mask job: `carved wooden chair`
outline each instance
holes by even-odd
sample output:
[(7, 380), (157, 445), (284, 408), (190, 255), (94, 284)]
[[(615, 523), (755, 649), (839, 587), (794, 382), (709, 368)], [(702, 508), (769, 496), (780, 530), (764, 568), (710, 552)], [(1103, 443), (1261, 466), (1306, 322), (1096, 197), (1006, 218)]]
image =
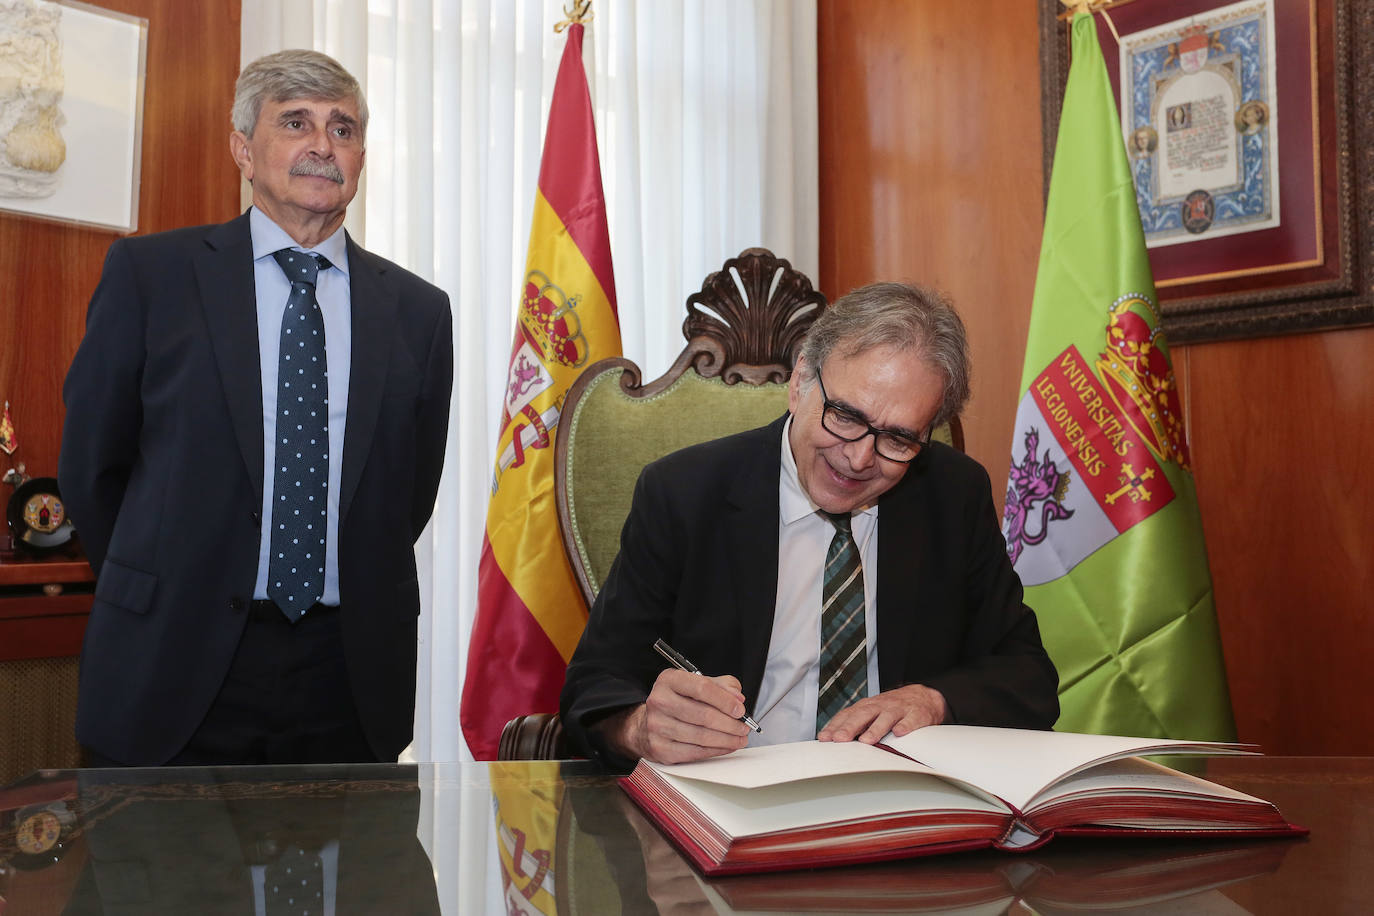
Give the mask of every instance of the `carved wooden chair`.
[[(569, 390), (557, 429), (555, 448), (556, 497), (563, 543), (588, 606), (593, 602), (619, 549), (619, 539), (640, 470), (648, 463), (683, 447), (767, 424), (788, 410), (787, 383), (806, 332), (827, 303), (806, 277), (766, 249), (750, 248), (707, 277), (700, 291), (688, 297), (683, 332), (688, 344), (670, 368), (657, 380), (642, 385), (640, 368), (625, 358), (604, 359), (587, 368)], [(497, 759), (559, 759), (568, 756), (557, 714), (534, 714), (515, 718), (503, 728)], [(962, 433), (956, 422), (936, 435), (962, 449)]]

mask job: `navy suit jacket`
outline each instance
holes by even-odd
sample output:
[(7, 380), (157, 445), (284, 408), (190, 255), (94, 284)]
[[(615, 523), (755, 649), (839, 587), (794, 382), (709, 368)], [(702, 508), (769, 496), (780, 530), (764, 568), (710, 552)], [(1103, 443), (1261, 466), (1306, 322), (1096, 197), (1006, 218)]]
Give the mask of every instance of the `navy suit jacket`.
[[(562, 696), (562, 718), (574, 747), (585, 753), (605, 755), (589, 727), (616, 710), (644, 701), (663, 664), (651, 646), (663, 637), (708, 674), (738, 676), (750, 713), (762, 681), (771, 635), (777, 590), (780, 452), (785, 417), (765, 427), (684, 449), (647, 466), (637, 483), (620, 548), (569, 666)], [(1042, 645), (1034, 613), (1022, 603), (1022, 586), (1008, 559), (984, 468), (966, 455), (936, 442), (926, 449), (897, 485), (880, 497), (877, 584), (879, 674), (882, 691), (919, 682), (942, 692), (955, 723), (1050, 728), (1058, 716), (1057, 674)]]
[[(249, 221), (246, 213), (230, 222), (119, 240), (112, 245), (88, 312), (86, 333), (63, 386), (67, 413), (58, 473), (62, 494), (98, 580), (81, 659), (77, 725), (78, 740), (101, 754), (131, 764), (162, 764), (184, 746), (216, 696), (243, 630), (257, 575), (263, 481), (262, 389)], [(412, 546), (432, 512), (444, 456), (452, 375), (451, 313), (445, 293), (349, 241), (352, 350), (340, 497), (338, 557), (342, 638), (354, 699), (372, 750), (382, 759), (391, 759), (411, 740), (419, 594)]]

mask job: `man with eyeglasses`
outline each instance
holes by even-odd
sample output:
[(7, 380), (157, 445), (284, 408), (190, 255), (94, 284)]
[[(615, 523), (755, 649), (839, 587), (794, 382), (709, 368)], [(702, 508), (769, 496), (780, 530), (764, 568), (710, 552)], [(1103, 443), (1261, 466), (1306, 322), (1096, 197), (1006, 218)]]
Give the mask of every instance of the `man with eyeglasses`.
[[(811, 739), (870, 742), (940, 722), (1049, 729), (1058, 716), (1057, 678), (1007, 556), (986, 471), (968, 456), (932, 440), (931, 432), (961, 412), (969, 396), (969, 353), (962, 321), (943, 298), (920, 287), (881, 282), (851, 292), (821, 314), (804, 342), (789, 388), (789, 413), (767, 427), (684, 449), (648, 466), (640, 476), (617, 556), (566, 674), (562, 719), (575, 748), (620, 768), (642, 757), (661, 762), (682, 762), (724, 754), (747, 745)], [(666, 668), (651, 648), (662, 638), (709, 676)], [(762, 727), (756, 733), (741, 719), (748, 714)]]

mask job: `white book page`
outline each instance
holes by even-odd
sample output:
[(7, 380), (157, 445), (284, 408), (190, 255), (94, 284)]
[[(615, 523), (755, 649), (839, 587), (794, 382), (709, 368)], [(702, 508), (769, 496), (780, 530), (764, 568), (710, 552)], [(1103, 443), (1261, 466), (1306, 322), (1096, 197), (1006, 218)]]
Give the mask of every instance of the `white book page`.
[[(1007, 815), (1007, 810), (996, 802), (976, 797), (937, 777), (903, 772), (870, 772), (824, 776), (744, 788), (675, 775), (662, 768), (668, 781), (693, 805), (729, 835), (736, 838), (914, 811), (969, 811)], [(960, 824), (957, 814), (952, 821)]]
[(924, 727), (901, 737), (889, 736), (882, 742), (934, 770), (982, 787), (1019, 810), (1025, 811), (1032, 798), (1058, 779), (1098, 762), (1144, 753), (1248, 754), (1236, 744), (1096, 735), (1016, 729), (953, 725)]
[(928, 774), (932, 772), (927, 766), (880, 748), (856, 742), (827, 742), (811, 741), (745, 748), (723, 756), (684, 764), (648, 764), (662, 773), (744, 788), (753, 788), (843, 773), (891, 771)]
[(1098, 765), (1060, 781), (1033, 798), (1030, 803), (1031, 807), (1075, 796), (1118, 795), (1124, 790), (1135, 796), (1166, 798), (1197, 797), (1233, 802), (1267, 805), (1263, 800), (1238, 791), (1150, 761), (1128, 758)]

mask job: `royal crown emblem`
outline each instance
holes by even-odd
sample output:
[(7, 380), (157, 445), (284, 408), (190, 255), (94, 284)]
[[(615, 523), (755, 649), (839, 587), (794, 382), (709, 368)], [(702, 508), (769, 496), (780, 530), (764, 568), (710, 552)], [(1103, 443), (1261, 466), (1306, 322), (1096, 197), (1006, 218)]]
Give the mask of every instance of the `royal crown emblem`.
[(527, 276), (519, 316), (520, 323), (527, 337), (546, 363), (552, 361), (571, 368), (581, 367), (588, 357), (589, 347), (576, 311), (582, 297), (576, 295), (569, 297), (541, 271), (533, 270)]
[(1161, 461), (1175, 461), (1185, 469), (1191, 467), (1184, 422), (1176, 381), (1163, 336), (1158, 312), (1149, 297), (1141, 293), (1129, 293), (1117, 299), (1110, 308), (1107, 328), (1107, 349), (1096, 360), (1098, 372), (1108, 391), (1126, 419)]

